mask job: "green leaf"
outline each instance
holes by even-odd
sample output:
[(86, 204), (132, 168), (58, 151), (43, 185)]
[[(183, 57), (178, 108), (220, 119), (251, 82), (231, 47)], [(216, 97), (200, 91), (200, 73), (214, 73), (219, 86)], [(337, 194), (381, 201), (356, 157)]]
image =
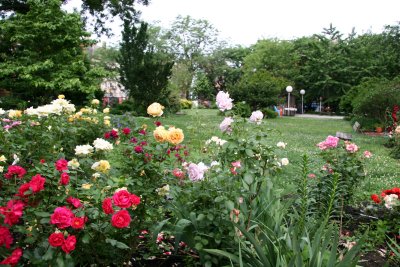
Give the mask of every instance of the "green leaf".
[(252, 157), (254, 156), (254, 154), (252, 150), (250, 149), (246, 149), (245, 151), (247, 156)]
[(43, 260), (48, 261), (46, 260), (51, 260), (53, 258), (54, 252), (53, 248), (50, 245), (48, 249), (46, 252), (42, 257)]
[(225, 201), (225, 205), (228, 210), (230, 211), (234, 209), (234, 203), (232, 201), (228, 200), (229, 201)]
[(249, 185), (253, 183), (254, 179), (252, 174), (248, 173), (247, 172), (244, 176), (244, 178), (245, 182)]
[(35, 212), (34, 214), (39, 217), (49, 217), (52, 215), (50, 213), (46, 212)]

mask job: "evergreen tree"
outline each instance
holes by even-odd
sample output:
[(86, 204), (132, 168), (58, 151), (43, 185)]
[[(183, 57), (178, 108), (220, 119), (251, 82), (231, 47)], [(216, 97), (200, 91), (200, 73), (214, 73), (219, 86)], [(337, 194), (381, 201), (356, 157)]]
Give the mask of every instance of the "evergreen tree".
[(120, 56), (118, 60), (120, 67), (121, 82), (129, 93), (129, 96), (135, 104), (136, 111), (140, 114), (145, 114), (147, 106), (153, 102), (159, 102), (164, 105), (170, 106), (169, 99), (169, 93), (167, 89), (168, 79), (171, 74), (173, 63), (164, 56), (154, 51), (153, 47), (148, 46), (147, 23), (141, 22), (139, 29), (131, 18), (124, 21), (124, 28), (122, 34), (122, 40), (120, 48)]

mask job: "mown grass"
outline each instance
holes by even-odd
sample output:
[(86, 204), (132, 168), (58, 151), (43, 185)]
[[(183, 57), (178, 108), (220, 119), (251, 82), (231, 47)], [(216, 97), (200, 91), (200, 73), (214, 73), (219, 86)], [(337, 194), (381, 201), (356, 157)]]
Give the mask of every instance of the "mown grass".
[[(356, 197), (356, 201), (369, 200), (370, 194), (379, 193), (384, 189), (400, 186), (400, 161), (394, 159), (389, 156), (389, 149), (383, 146), (386, 141), (386, 137), (375, 137), (353, 132), (350, 122), (344, 120), (312, 118), (302, 118), (296, 117), (284, 117), (273, 119), (266, 119), (263, 123), (266, 129), (272, 129), (269, 139), (273, 145), (280, 141), (287, 143), (286, 154), (291, 164), (285, 168), (278, 178), (279, 183), (284, 186), (290, 186), (292, 182), (300, 173), (300, 164), (305, 153), (311, 159), (310, 172), (317, 173), (323, 163), (318, 155), (320, 150), (315, 145), (324, 140), (329, 135), (335, 135), (337, 131), (348, 133), (352, 134), (352, 142), (356, 143), (362, 151), (367, 150), (373, 153), (373, 157), (366, 160), (366, 166), (367, 174), (365, 179), (357, 188)], [(218, 127), (223, 118), (219, 114), (219, 110), (201, 109), (195, 110), (184, 110), (182, 115), (173, 115), (160, 119), (164, 125), (171, 125), (183, 129), (185, 136), (185, 143), (189, 148), (191, 152), (191, 156), (193, 160), (202, 159), (201, 151), (205, 141), (213, 136), (223, 137)], [(136, 119), (137, 124), (152, 124), (155, 119), (141, 117)]]

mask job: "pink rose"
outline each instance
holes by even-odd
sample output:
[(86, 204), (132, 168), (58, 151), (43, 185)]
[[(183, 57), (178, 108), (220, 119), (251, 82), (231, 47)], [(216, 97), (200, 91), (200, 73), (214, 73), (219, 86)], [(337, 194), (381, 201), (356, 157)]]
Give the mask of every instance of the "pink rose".
[(81, 201), (79, 199), (71, 197), (68, 197), (66, 201), (74, 207), (77, 208), (81, 207), (82, 205)]
[(60, 159), (56, 161), (55, 166), (57, 170), (61, 172), (61, 171), (68, 170), (68, 161), (64, 159)]
[(233, 106), (232, 101), (234, 100), (229, 97), (229, 93), (226, 93), (222, 91), (219, 91), (216, 97), (216, 99), (217, 105), (220, 111), (231, 110)]
[(140, 199), (141, 201), (140, 197), (134, 194), (131, 194), (131, 201), (132, 205), (137, 206), (140, 204)]
[(252, 112), (252, 113), (250, 117), (250, 121), (253, 122), (254, 122), (259, 125), (260, 124), (261, 124), (263, 117), (264, 116), (262, 112), (260, 111), (256, 111)]
[(0, 213), (4, 215), (5, 215), (4, 223), (7, 224), (11, 226), (17, 223), (18, 223), (19, 219), (23, 214), (23, 210), (25, 206), (25, 205), (22, 201), (18, 200), (9, 200), (6, 207), (0, 207)]
[(346, 143), (346, 150), (351, 153), (354, 153), (358, 151), (358, 146), (352, 143), (348, 143), (347, 145)]
[(189, 179), (193, 180), (191, 181), (196, 181), (204, 179), (204, 169), (200, 167), (197, 164), (191, 163), (188, 166), (188, 173)]
[(228, 133), (232, 132), (231, 123), (235, 121), (230, 117), (226, 117), (221, 123), (219, 126), (219, 127), (222, 132), (226, 132)]
[(74, 217), (71, 222), (71, 227), (74, 229), (83, 229), (83, 228), (85, 224), (86, 218), (84, 217)]
[(72, 218), (74, 218), (75, 217), (71, 210), (65, 207), (57, 207), (54, 212), (51, 216), (50, 221), (51, 224), (55, 224), (58, 228), (63, 229), (68, 227), (71, 226)]
[(364, 155), (365, 158), (371, 158), (372, 157), (372, 153), (368, 151), (364, 151), (363, 155)]

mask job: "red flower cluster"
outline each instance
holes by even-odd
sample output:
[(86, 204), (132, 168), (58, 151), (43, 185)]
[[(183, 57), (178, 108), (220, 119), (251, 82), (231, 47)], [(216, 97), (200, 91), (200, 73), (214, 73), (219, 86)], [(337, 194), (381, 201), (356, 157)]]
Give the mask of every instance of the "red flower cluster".
[(129, 135), (131, 133), (131, 129), (127, 127), (125, 128), (123, 128), (122, 131), (125, 135)]
[[(131, 219), (129, 212), (124, 209), (132, 207), (135, 208), (140, 204), (140, 197), (127, 191), (123, 189), (118, 191), (114, 194), (112, 198), (105, 198), (102, 204), (103, 212), (106, 214), (113, 214), (111, 221), (112, 226), (119, 228), (124, 228), (129, 226)], [(113, 204), (118, 207), (123, 209), (116, 212), (114, 209)]]
[(53, 233), (49, 236), (48, 240), (49, 244), (54, 247), (61, 247), (62, 250), (67, 254), (68, 254), (75, 249), (76, 243), (76, 237), (73, 235), (68, 235), (68, 236), (65, 240), (64, 238), (64, 234), (62, 233)]
[(23, 252), (21, 248), (16, 248), (9, 257), (0, 262), (1, 265), (11, 265), (12, 267), (18, 264), (18, 263), (20, 259), (23, 254)]
[(60, 180), (60, 184), (63, 185), (68, 185), (69, 183), (70, 177), (68, 173), (64, 172), (61, 175)]
[(115, 139), (119, 138), (118, 131), (117, 131), (113, 129), (114, 130), (112, 130), (108, 132), (104, 133), (104, 137), (105, 139), (109, 139), (111, 138)]
[(0, 208), (0, 214), (2, 214), (5, 216), (4, 223), (9, 225), (11, 226), (17, 223), (18, 222), (20, 217), (22, 216), (25, 205), (22, 201), (18, 200), (9, 200), (6, 207), (2, 206)]
[(25, 200), (27, 200), (25, 199), (32, 194), (28, 193), (27, 193), (30, 188), (33, 193), (37, 193), (43, 190), (44, 190), (44, 185), (46, 181), (46, 179), (39, 174), (36, 175), (32, 177), (30, 182), (22, 184), (19, 188), (18, 190), (18, 194), (15, 195)]
[(8, 250), (13, 242), (13, 238), (8, 228), (4, 226), (0, 226), (0, 246), (6, 245), (5, 246)]
[(76, 198), (74, 198), (70, 196), (71, 197), (68, 197), (66, 201), (70, 204), (75, 208), (79, 208), (82, 207), (82, 204), (80, 200)]
[[(400, 188), (395, 187), (391, 189), (384, 190), (381, 192), (381, 196), (383, 199), (386, 195), (390, 195), (394, 194), (398, 196), (400, 200)], [(371, 199), (376, 203), (378, 204), (381, 203), (381, 199), (377, 194), (373, 194), (372, 196), (371, 194)]]
[(26, 170), (22, 167), (17, 165), (9, 165), (8, 168), (7, 173), (4, 175), (6, 179), (10, 179), (14, 177), (15, 176), (19, 178), (24, 178), (22, 177), (26, 174)]
[(56, 161), (55, 166), (57, 170), (61, 172), (65, 170), (68, 170), (68, 161), (64, 159), (60, 159)]

